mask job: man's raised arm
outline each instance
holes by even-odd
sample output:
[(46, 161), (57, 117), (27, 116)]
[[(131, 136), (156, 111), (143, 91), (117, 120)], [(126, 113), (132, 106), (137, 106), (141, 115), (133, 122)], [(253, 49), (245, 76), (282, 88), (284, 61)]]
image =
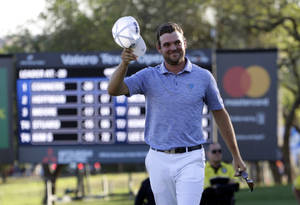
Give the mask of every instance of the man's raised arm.
[(133, 53), (132, 49), (128, 48), (130, 49), (125, 48), (127, 49), (124, 49), (121, 55), (122, 61), (118, 66), (116, 70), (113, 73), (110, 79), (108, 86), (108, 93), (113, 96), (125, 95), (129, 94), (129, 90), (127, 86), (124, 82), (124, 78), (125, 78), (130, 61), (137, 60), (137, 58)]

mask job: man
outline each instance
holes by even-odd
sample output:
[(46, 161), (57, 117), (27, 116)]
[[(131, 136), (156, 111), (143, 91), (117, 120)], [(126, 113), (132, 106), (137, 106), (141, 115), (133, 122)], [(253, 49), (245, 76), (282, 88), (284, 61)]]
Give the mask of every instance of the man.
[(297, 201), (299, 205), (300, 205), (300, 174), (296, 179), (293, 186), (293, 191)]
[(235, 173), (233, 168), (231, 164), (229, 164), (222, 162), (222, 151), (220, 143), (213, 143), (208, 146), (207, 154), (208, 160), (205, 167), (205, 171), (204, 190), (201, 201), (201, 205), (230, 205), (234, 204), (234, 192), (239, 190), (239, 185), (234, 178)]
[(134, 94), (143, 94), (146, 98), (146, 110), (145, 141), (150, 147), (149, 151), (146, 157), (145, 162), (150, 177), (151, 187), (154, 194), (155, 201), (157, 205), (199, 205), (204, 183), (205, 154), (202, 145), (205, 141), (201, 125), (202, 123), (202, 110), (205, 102), (212, 112), (221, 133), (232, 155), (235, 170), (237, 175), (242, 171), (247, 169), (240, 155), (232, 125), (228, 114), (225, 109), (215, 81), (210, 72), (191, 63), (185, 56), (187, 43), (182, 30), (180, 26), (174, 23), (167, 23), (160, 26), (157, 31), (157, 42), (156, 46), (159, 53), (163, 56), (164, 60), (161, 64), (154, 67), (149, 67), (142, 70), (124, 80), (130, 62), (138, 58), (133, 54), (131, 49), (124, 49), (121, 56), (122, 61), (113, 74), (108, 85), (108, 93), (113, 96), (124, 95), (130, 96)]

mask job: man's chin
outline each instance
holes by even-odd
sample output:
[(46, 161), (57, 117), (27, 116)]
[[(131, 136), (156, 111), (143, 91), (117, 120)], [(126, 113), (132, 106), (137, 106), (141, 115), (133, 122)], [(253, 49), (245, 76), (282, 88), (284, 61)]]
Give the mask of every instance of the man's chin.
[(179, 61), (169, 61), (168, 63), (171, 65), (178, 65), (179, 63)]
[(183, 60), (185, 59), (177, 58), (170, 58), (166, 61), (171, 65), (177, 65), (185, 61)]

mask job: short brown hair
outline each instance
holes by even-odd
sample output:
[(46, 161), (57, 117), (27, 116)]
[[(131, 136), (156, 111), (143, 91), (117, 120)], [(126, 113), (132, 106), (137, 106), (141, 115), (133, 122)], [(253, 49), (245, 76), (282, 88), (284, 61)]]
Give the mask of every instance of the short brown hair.
[(161, 36), (166, 33), (171, 33), (175, 31), (177, 31), (183, 35), (184, 37), (184, 33), (181, 27), (177, 24), (172, 22), (167, 22), (169, 23), (165, 23), (159, 26), (157, 30), (156, 36), (157, 38), (157, 42), (160, 47), (161, 42), (160, 41), (160, 36)]

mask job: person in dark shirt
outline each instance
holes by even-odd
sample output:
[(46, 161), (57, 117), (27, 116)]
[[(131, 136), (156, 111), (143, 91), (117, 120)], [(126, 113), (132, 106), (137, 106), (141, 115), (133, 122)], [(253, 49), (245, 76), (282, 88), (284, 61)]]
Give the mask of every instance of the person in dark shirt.
[(135, 201), (134, 205), (155, 205), (155, 202), (153, 193), (151, 187), (149, 178), (148, 176), (141, 184), (141, 186), (139, 190), (135, 199)]

